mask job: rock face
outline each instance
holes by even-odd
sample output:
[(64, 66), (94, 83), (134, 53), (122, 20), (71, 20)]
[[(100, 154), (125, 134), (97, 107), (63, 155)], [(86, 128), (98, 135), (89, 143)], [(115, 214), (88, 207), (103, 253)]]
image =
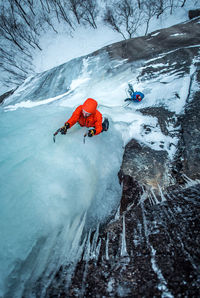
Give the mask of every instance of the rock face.
[[(144, 185), (148, 186), (153, 189), (156, 193), (160, 185), (164, 189), (170, 185), (171, 181), (169, 178), (170, 171), (169, 166), (169, 162), (167, 157), (167, 153), (164, 149), (164, 143), (165, 142), (161, 141), (159, 146), (160, 148), (159, 152), (148, 147), (143, 144), (139, 144), (136, 140), (132, 139), (126, 146), (123, 158), (123, 162), (119, 174), (120, 181), (124, 181), (124, 176), (129, 176), (134, 177), (134, 179)], [(141, 113), (145, 115), (150, 115), (158, 118), (158, 123), (163, 134), (166, 135), (170, 135), (167, 125), (176, 125), (175, 117), (174, 113), (168, 111), (164, 108), (160, 107), (156, 107), (152, 108), (148, 108), (140, 110)], [(150, 133), (152, 128), (147, 125), (143, 125), (143, 134), (147, 134)]]
[(156, 205), (150, 200), (148, 196), (141, 197), (141, 201), (139, 205), (130, 207), (120, 219), (109, 225), (105, 231), (100, 235), (101, 243), (101, 250), (97, 260), (92, 258), (92, 253), (90, 259), (81, 261), (78, 265), (70, 288), (67, 295), (63, 287), (58, 290), (62, 297), (105, 297), (199, 297), (199, 247), (200, 241), (198, 229), (199, 223), (198, 211), (200, 206), (197, 198), (200, 193), (200, 184), (188, 189), (171, 193), (166, 196), (166, 201)]
[(94, 55), (98, 54), (103, 51), (105, 51), (109, 54), (112, 59), (125, 59), (129, 62), (135, 61), (143, 59), (149, 59), (157, 57), (157, 55), (166, 53), (171, 50), (183, 49), (188, 46), (195, 45), (199, 45), (200, 39), (198, 32), (200, 31), (200, 26), (199, 19), (196, 19), (189, 22), (176, 25), (166, 29), (158, 30), (144, 37), (140, 37), (118, 42), (110, 46), (106, 46), (106, 47), (100, 50), (93, 53)]
[[(200, 92), (196, 92), (193, 97), (193, 101), (188, 104), (185, 110), (185, 115), (179, 119), (180, 125), (181, 123), (182, 132), (180, 140), (179, 148), (177, 156), (175, 168), (176, 168), (176, 174), (180, 180), (180, 177), (183, 173), (193, 179), (200, 179), (200, 172), (199, 168), (200, 162), (200, 148), (199, 144), (200, 138), (200, 107), (199, 109)], [(200, 71), (198, 71), (197, 78), (200, 84)]]
[(141, 185), (142, 184), (148, 186), (156, 191), (158, 189), (158, 185), (166, 186), (169, 185), (168, 172), (167, 158), (167, 154), (165, 150), (156, 151), (146, 146), (140, 144), (134, 139), (127, 144), (123, 158), (123, 162), (119, 175), (120, 181), (124, 183), (127, 179), (126, 176), (132, 177), (135, 181), (139, 181)]
[[(200, 111), (199, 107), (200, 91), (194, 91), (193, 85), (198, 85), (200, 81), (199, 63), (197, 59), (195, 66), (197, 71), (191, 75), (189, 91), (184, 112), (180, 117), (169, 111), (164, 107), (156, 107), (141, 109), (140, 112), (157, 118), (159, 127), (164, 135), (175, 134), (179, 140), (177, 154), (172, 163), (169, 159), (161, 141), (159, 150), (155, 150), (133, 139), (126, 145), (119, 175), (119, 179), (123, 186), (123, 190), (119, 215), (105, 226), (88, 236), (82, 258), (77, 265), (73, 274), (67, 267), (61, 268), (46, 291), (46, 297), (199, 297), (200, 277), (200, 241), (199, 232), (200, 220), (199, 216), (200, 206), (200, 175), (199, 167), (200, 161)], [(157, 77), (157, 72), (151, 65), (160, 61), (165, 65), (158, 72), (175, 73), (183, 77), (185, 72), (189, 74), (192, 62), (198, 54), (200, 41), (200, 24), (197, 19), (189, 23), (177, 25), (170, 28), (158, 31), (146, 37), (133, 39), (104, 48), (112, 58), (127, 58), (129, 62), (141, 59), (157, 57), (152, 61), (146, 63), (141, 76), (145, 78)], [(152, 130), (150, 126), (144, 125), (142, 133), (147, 134)], [(175, 95), (179, 99), (178, 89)], [(181, 35), (174, 39), (175, 34)], [(176, 60), (176, 66), (171, 62)], [(170, 130), (172, 126), (177, 129)], [(71, 284), (67, 282), (70, 278)]]

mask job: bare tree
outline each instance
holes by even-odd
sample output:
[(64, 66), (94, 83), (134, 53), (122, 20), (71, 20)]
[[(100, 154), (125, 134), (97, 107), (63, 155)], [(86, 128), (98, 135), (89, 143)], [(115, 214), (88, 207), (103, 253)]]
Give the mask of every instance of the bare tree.
[(182, 0), (181, 8), (182, 6), (183, 8), (186, 2), (186, 0)]
[[(184, 7), (185, 4), (187, 0), (167, 0), (167, 7), (165, 8), (170, 9), (170, 14), (173, 14), (174, 9), (181, 7), (181, 8)], [(198, 1), (193, 0), (194, 3), (194, 5), (197, 4)], [(191, 0), (189, 0), (191, 1), (193, 1)]]
[(132, 38), (137, 31), (142, 22), (141, 13), (142, 15), (142, 10), (138, 8), (138, 3), (134, 0), (124, 0), (116, 2), (113, 3), (114, 9), (112, 9), (109, 5), (107, 8), (104, 18), (105, 23), (109, 25), (112, 29), (118, 32), (122, 35), (124, 39), (128, 38)]
[(45, 12), (50, 13), (51, 12), (50, 5), (48, 1), (49, 0), (39, 0), (40, 2), (41, 8), (42, 6), (42, 11)]
[(70, 0), (68, 1), (69, 5), (68, 3), (69, 7), (69, 10), (71, 10), (75, 17), (79, 25), (81, 22), (81, 21), (83, 14), (81, 4), (82, 1), (78, 0)]
[[(24, 51), (27, 47), (31, 46), (33, 48), (37, 47), (37, 48), (41, 50), (41, 49), (39, 45), (37, 34), (28, 26), (25, 27), (24, 24), (17, 19), (16, 15), (8, 13), (7, 15), (3, 14), (0, 15), (0, 31), (2, 35), (3, 36), (8, 40), (9, 40), (13, 42), (18, 46), (20, 50)], [(24, 45), (24, 41), (28, 45), (26, 46)]]
[(47, 24), (50, 28), (52, 28), (55, 33), (59, 33), (58, 32), (52, 22), (52, 17), (48, 14), (50, 13), (47, 13), (44, 9), (41, 14), (41, 19), (40, 17), (39, 23), (41, 24), (40, 27), (41, 28), (43, 27), (41, 23), (43, 23), (43, 22)]
[(83, 20), (87, 23), (89, 23), (95, 30), (97, 27), (96, 22), (95, 20), (98, 14), (98, 8), (97, 1), (95, 0), (82, 0), (81, 3), (82, 14), (81, 16)]
[(0, 16), (0, 32), (1, 36), (8, 40), (9, 41), (13, 43), (22, 51), (26, 50), (25, 49), (21, 44), (20, 40), (19, 39), (16, 35), (16, 29), (17, 27), (15, 23), (12, 18), (6, 17), (2, 14)]
[(108, 7), (104, 16), (104, 22), (108, 25), (115, 31), (122, 35), (124, 39), (126, 39), (125, 35), (123, 33), (120, 28), (120, 24), (121, 25), (115, 17), (112, 10)]
[(141, 0), (137, 0), (139, 10), (140, 8), (141, 10)]
[(74, 25), (69, 12), (68, 5), (68, 1), (66, 0), (47, 0), (50, 8), (50, 11), (53, 15), (55, 12), (58, 21), (61, 22), (62, 20), (67, 23), (72, 30), (75, 30)]
[(169, 1), (170, 13), (171, 15), (173, 12), (174, 4), (174, 0), (167, 0)]
[[(146, 23), (145, 35), (147, 35), (149, 27), (150, 22), (152, 18), (156, 15), (158, 11), (158, 6), (160, 11), (160, 7), (161, 1), (153, 0), (146, 0), (145, 2), (144, 0), (142, 7), (144, 15), (144, 17), (143, 17)], [(159, 4), (159, 6), (156, 5)], [(163, 5), (163, 2), (162, 3)]]
[(13, 45), (9, 47), (9, 45), (8, 44), (6, 49), (1, 46), (0, 47), (0, 59), (1, 63), (0, 65), (2, 74), (4, 74), (4, 78), (3, 81), (5, 85), (9, 87), (11, 84), (18, 85), (19, 85), (19, 83), (24, 81), (28, 75), (33, 74), (34, 72), (31, 65), (32, 65), (32, 58), (31, 54), (28, 56), (21, 52)]
[(161, 0), (157, 0), (156, 6), (157, 10), (157, 17), (158, 19), (160, 15), (163, 14), (163, 13), (165, 9), (165, 2), (167, 1)]

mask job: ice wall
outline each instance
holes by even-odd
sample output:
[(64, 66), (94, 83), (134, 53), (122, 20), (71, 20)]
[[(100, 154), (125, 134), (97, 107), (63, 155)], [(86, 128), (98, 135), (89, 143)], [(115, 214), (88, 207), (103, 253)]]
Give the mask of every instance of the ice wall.
[[(0, 186), (0, 238), (1, 242), (0, 249), (0, 296), (16, 294), (18, 298), (31, 281), (33, 284), (45, 269), (47, 279), (49, 272), (55, 272), (63, 262), (67, 262), (73, 258), (78, 257), (78, 245), (84, 226), (93, 227), (104, 220), (116, 210), (120, 199), (121, 191), (117, 176), (121, 164), (123, 153), (123, 147), (132, 137), (156, 150), (166, 150), (172, 159), (178, 139), (163, 135), (159, 126), (157, 118), (142, 115), (138, 109), (155, 106), (164, 106), (173, 111), (179, 113), (183, 111), (190, 83), (191, 74), (186, 74), (183, 78), (176, 74), (169, 74), (164, 75), (158, 72), (156, 78), (138, 81), (138, 76), (142, 71), (145, 61), (140, 61), (127, 66), (126, 61), (109, 60), (105, 52), (99, 56), (81, 58), (29, 79), (10, 97), (5, 101), (0, 110)], [(52, 138), (54, 132), (64, 124), (78, 105), (83, 103), (87, 97), (94, 97), (98, 102), (100, 112), (110, 120), (110, 130), (92, 138), (87, 137), (84, 144), (83, 139), (86, 129), (77, 125), (70, 129), (66, 136), (57, 135), (55, 144)], [(145, 92), (145, 99), (140, 103), (127, 106), (124, 101), (128, 81), (133, 83), (135, 90)], [(151, 131), (148, 135), (143, 133), (144, 124), (151, 126)], [(174, 94), (179, 89), (180, 101), (176, 98)], [(161, 141), (163, 145), (163, 149), (159, 147)], [(166, 84), (160, 84), (161, 79)]]
[[(43, 249), (49, 258), (50, 248), (59, 241), (66, 247), (68, 242), (73, 240), (76, 230), (70, 231), (70, 225), (76, 220), (80, 220), (84, 213), (87, 213), (87, 223), (95, 227), (97, 222), (107, 217), (112, 210), (116, 208), (120, 198), (121, 189), (118, 182), (117, 173), (120, 166), (122, 155), (122, 141), (117, 130), (108, 131), (92, 139), (88, 138), (83, 143), (83, 137), (86, 130), (81, 128), (77, 125), (72, 128), (66, 136), (58, 135), (54, 144), (52, 136), (56, 128), (70, 116), (72, 109), (53, 105), (44, 105), (27, 109), (23, 108), (7, 112), (1, 109), (0, 127), (1, 149), (0, 148), (1, 180), (0, 196), (1, 200), (0, 223), (1, 229), (0, 234), (1, 244), (0, 249), (1, 267), (0, 271), (1, 289), (7, 290), (8, 284), (6, 280), (9, 275), (16, 271), (16, 279), (19, 272), (16, 269), (17, 263), (20, 268), (30, 255), (37, 245), (38, 254)], [(59, 232), (64, 239), (58, 239)], [(58, 247), (57, 255), (62, 248), (62, 247)]]

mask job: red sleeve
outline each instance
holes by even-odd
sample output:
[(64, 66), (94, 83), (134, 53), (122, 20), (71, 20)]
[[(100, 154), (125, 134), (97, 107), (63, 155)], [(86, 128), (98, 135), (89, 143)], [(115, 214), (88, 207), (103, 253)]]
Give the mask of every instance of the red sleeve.
[(96, 109), (95, 119), (96, 117), (95, 122), (95, 128), (96, 132), (95, 135), (97, 135), (101, 133), (102, 131), (102, 114), (97, 110)]
[(74, 111), (72, 115), (66, 123), (69, 123), (70, 124), (70, 128), (79, 120), (81, 112), (82, 112), (82, 105), (81, 105), (77, 107), (75, 111)]

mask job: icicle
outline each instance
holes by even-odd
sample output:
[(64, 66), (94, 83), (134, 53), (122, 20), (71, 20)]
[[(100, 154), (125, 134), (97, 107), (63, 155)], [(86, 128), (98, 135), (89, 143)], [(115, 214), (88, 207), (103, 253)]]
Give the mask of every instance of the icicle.
[(143, 219), (144, 231), (147, 244), (148, 245), (149, 245), (148, 232), (147, 223), (144, 210), (144, 206), (142, 202), (141, 206)]
[(185, 174), (182, 175), (186, 182), (187, 182), (188, 186), (192, 186), (192, 185), (194, 181), (191, 179)]
[(95, 254), (95, 258), (97, 261), (99, 256), (101, 245), (101, 241), (102, 243), (101, 239), (100, 239), (96, 248)]
[(148, 192), (144, 190), (145, 191), (141, 194), (143, 195), (140, 195), (140, 199), (137, 205), (137, 206), (145, 201), (148, 197)]
[(120, 217), (120, 207), (119, 205), (117, 212), (116, 212), (114, 220), (118, 220)]
[(85, 224), (86, 216), (86, 211), (85, 213), (82, 220), (80, 220), (80, 222), (78, 224), (75, 236), (74, 237), (70, 251), (71, 259), (73, 259), (73, 260), (78, 258), (78, 253), (80, 250), (80, 241), (83, 230)]
[(107, 233), (106, 246), (106, 260), (109, 260), (109, 232)]
[(151, 192), (153, 196), (155, 203), (155, 204), (159, 204), (160, 203), (155, 194), (152, 188), (151, 191)]
[(169, 201), (173, 201), (176, 197), (171, 193), (167, 193), (166, 195), (168, 199), (168, 201), (171, 200)]
[(91, 249), (91, 258), (95, 258), (96, 248), (99, 235), (99, 223), (97, 227), (97, 228), (93, 237), (93, 239)]
[(184, 174), (182, 175), (186, 182), (186, 183), (187, 184), (182, 187), (186, 188), (190, 187), (195, 186), (195, 185), (200, 183), (200, 180), (199, 179), (193, 180), (189, 178), (186, 174)]
[(161, 198), (161, 202), (167, 201), (166, 200), (166, 199), (159, 184), (158, 183), (158, 187), (160, 192)]
[(81, 257), (86, 240), (86, 236), (81, 246), (80, 243), (79, 245), (85, 223), (86, 217), (86, 212), (85, 212), (83, 217), (79, 222), (73, 223), (73, 225), (76, 230), (75, 236), (72, 243), (70, 251), (68, 255), (68, 260), (69, 258), (73, 261), (71, 262), (70, 263), (70, 270), (67, 271), (67, 274), (65, 278), (65, 283), (64, 287), (66, 292), (67, 292), (71, 282), (71, 278), (73, 274), (76, 267), (77, 262)]
[(89, 259), (91, 246), (90, 242), (91, 234), (91, 228), (88, 234), (87, 242), (85, 248), (85, 250), (83, 258), (84, 261), (88, 261)]
[(148, 195), (150, 205), (153, 206), (154, 204), (154, 202), (150, 193), (149, 196)]
[(126, 245), (126, 238), (125, 223), (125, 216), (123, 213), (123, 225), (122, 240), (121, 250), (121, 254), (122, 258), (124, 256), (128, 256)]
[(127, 211), (131, 210), (131, 209), (134, 205), (136, 203), (133, 203), (127, 207)]

